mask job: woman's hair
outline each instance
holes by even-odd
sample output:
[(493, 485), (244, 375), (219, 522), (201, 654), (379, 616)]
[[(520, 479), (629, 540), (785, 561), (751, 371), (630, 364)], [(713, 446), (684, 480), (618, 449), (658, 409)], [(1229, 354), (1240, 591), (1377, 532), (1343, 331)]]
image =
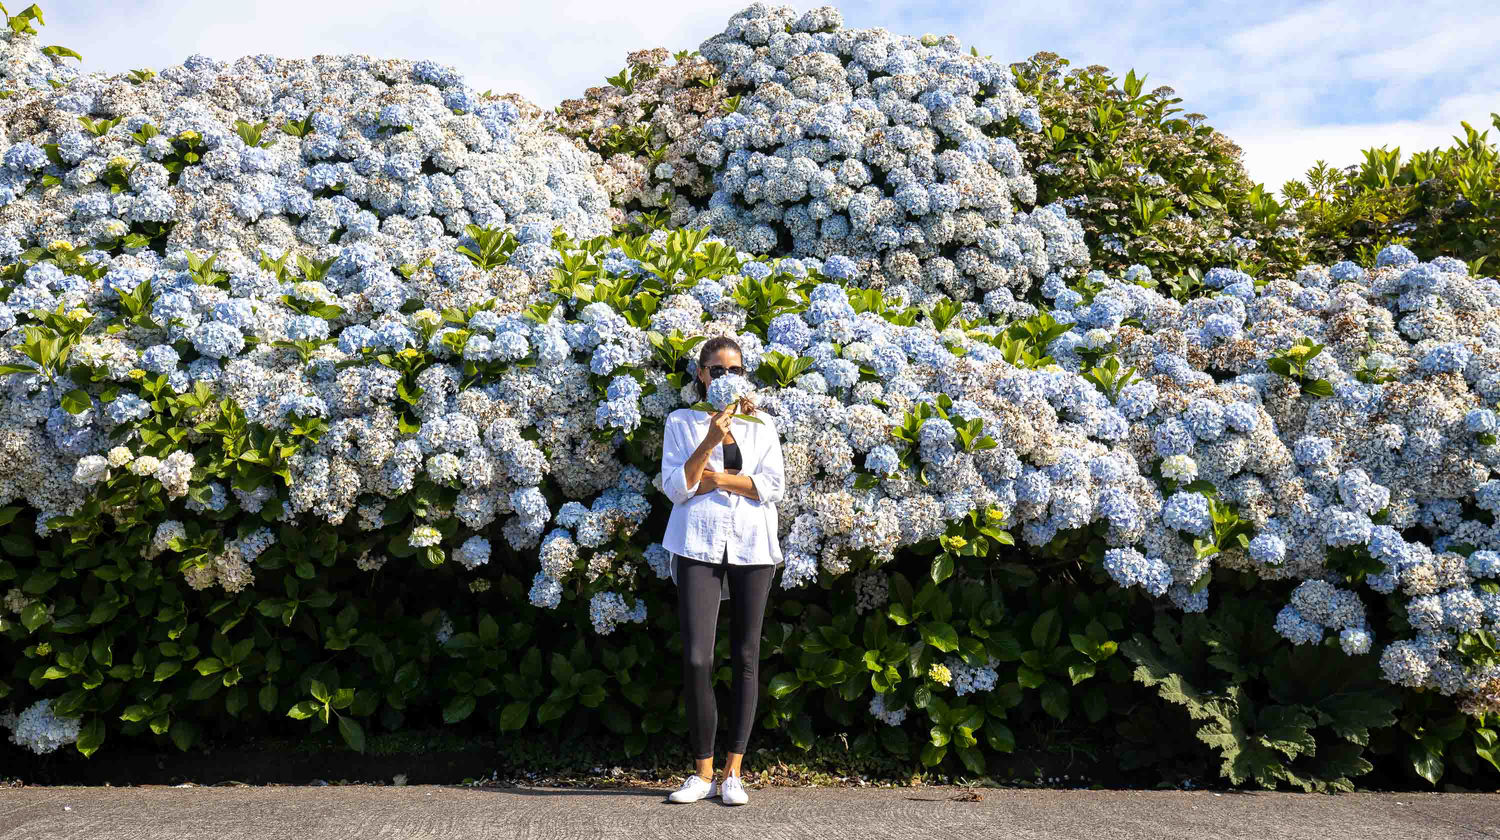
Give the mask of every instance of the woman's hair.
[[(743, 353), (739, 345), (731, 338), (725, 335), (721, 335), (710, 338), (701, 344), (697, 364), (697, 370), (701, 371), (707, 367), (708, 361), (717, 351), (726, 348), (731, 348), (741, 355), (743, 360)], [(707, 399), (707, 391), (701, 379), (695, 373), (694, 382), (700, 399)]]

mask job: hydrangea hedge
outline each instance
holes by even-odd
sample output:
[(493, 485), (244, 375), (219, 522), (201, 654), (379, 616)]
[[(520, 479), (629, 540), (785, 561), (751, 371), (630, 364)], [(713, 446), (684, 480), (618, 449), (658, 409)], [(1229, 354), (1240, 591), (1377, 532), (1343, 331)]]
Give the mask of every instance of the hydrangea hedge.
[(662, 50), (633, 54), (626, 72), (549, 116), (517, 97), (478, 94), (449, 66), (365, 57), (190, 59), (158, 73), (77, 74), (16, 24), (8, 37), (0, 179), (0, 581), (10, 581), (0, 616), (11, 741), (41, 753), (69, 743), (92, 755), (108, 733), (165, 735), (184, 750), (205, 736), (296, 717), (362, 748), (366, 728), (422, 719), (607, 729), (637, 752), (652, 734), (682, 726), (659, 474), (662, 419), (692, 402), (697, 343), (728, 334), (742, 346), (756, 402), (774, 416), (786, 459), (782, 589), (767, 624), (764, 723), (805, 748), (835, 727), (858, 732), (854, 745), (982, 773), (1039, 726), (1112, 721), (1135, 764), (1167, 764), (1173, 750), (1142, 722), (1178, 714), (1231, 781), (1347, 790), (1375, 756), (1396, 753), (1424, 777), (1496, 770), (1500, 605), (1500, 422), (1500, 284), (1458, 261), (1387, 246), (1369, 268), (1345, 260), (1276, 277), (1242, 261), (1172, 276), (1143, 264), (1092, 270), (1086, 232), (1061, 202), (1042, 204), (1020, 149), (1047, 125), (1009, 68), (945, 38), (843, 28), (837, 10), (753, 6), (672, 66)]

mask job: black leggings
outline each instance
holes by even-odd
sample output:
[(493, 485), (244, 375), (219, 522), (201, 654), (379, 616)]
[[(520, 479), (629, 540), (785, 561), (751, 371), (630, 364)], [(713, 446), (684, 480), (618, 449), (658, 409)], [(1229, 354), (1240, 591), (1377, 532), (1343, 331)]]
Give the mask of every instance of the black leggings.
[(757, 703), (759, 654), (762, 622), (776, 565), (740, 565), (713, 563), (677, 556), (679, 615), (683, 649), (685, 701), (691, 747), (697, 759), (711, 759), (718, 715), (712, 680), (715, 663), (714, 650), (722, 582), (727, 574), (729, 590), (733, 704), (730, 716), (730, 752), (745, 753)]

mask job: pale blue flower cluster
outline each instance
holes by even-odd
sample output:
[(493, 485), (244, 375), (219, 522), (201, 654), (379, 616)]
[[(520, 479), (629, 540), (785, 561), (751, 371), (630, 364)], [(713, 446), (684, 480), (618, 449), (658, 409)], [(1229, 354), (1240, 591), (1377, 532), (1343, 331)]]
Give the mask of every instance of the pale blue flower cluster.
[(476, 535), (468, 538), (460, 548), (454, 552), (454, 559), (470, 571), (489, 562), (491, 552), (491, 546), (489, 540), (481, 536)]
[(640, 384), (634, 377), (627, 374), (614, 377), (611, 381), (606, 393), (607, 399), (599, 404), (595, 412), (594, 423), (600, 428), (615, 428), (627, 433), (634, 431), (640, 424), (642, 420), (640, 401), (642, 390)]
[[(9, 90), (25, 89), (52, 90), (54, 86), (65, 87), (80, 75), (77, 65), (74, 60), (55, 52), (55, 48), (44, 47), (40, 35), (26, 32), (22, 27), (8, 28), (0, 31), (0, 79), (4, 80), (4, 87)], [(86, 113), (87, 97), (66, 96), (59, 99), (59, 108), (65, 113)], [(8, 114), (16, 105), (15, 96), (0, 100), (0, 115)]]
[(1337, 588), (1323, 580), (1306, 580), (1293, 591), (1290, 602), (1278, 613), (1275, 625), (1276, 631), (1296, 644), (1309, 644), (1321, 641), (1325, 628), (1339, 631), (1341, 647), (1349, 654), (1361, 654), (1369, 651), (1372, 635), (1366, 623), (1363, 606), (1355, 592)]
[(1129, 548), (1117, 549), (1105, 551), (1104, 567), (1111, 577), (1122, 587), (1138, 585), (1154, 597), (1159, 597), (1165, 593), (1172, 582), (1172, 572), (1159, 558), (1148, 559), (1137, 550)]
[(1034, 101), (1018, 91), (1004, 62), (967, 55), (953, 37), (929, 43), (881, 29), (846, 29), (838, 10), (826, 7), (800, 16), (790, 8), (757, 3), (732, 16), (725, 30), (702, 43), (700, 53), (721, 71), (725, 83), (749, 87), (735, 112), (705, 120), (694, 153), (698, 164), (714, 168), (714, 192), (693, 226), (711, 225), (738, 248), (754, 252), (789, 251), (794, 256), (825, 260), (824, 274), (839, 281), (904, 289), (914, 300), (936, 294), (969, 301), (1002, 286), (1020, 295), (1050, 272), (1071, 275), (1088, 265), (1082, 227), (1057, 205), (1025, 213), (1016, 206), (1036, 200), (1036, 186), (1014, 142), (1002, 131), (1041, 131)]
[(944, 663), (951, 673), (950, 687), (957, 697), (977, 692), (990, 692), (998, 682), (998, 674), (994, 666), (999, 663), (992, 659), (983, 666), (970, 666), (957, 657), (945, 657)]
[(904, 706), (898, 709), (889, 709), (886, 700), (887, 695), (876, 691), (872, 696), (869, 709), (872, 716), (890, 726), (901, 726), (907, 715), (908, 709)]
[(53, 752), (62, 747), (75, 742), (81, 730), (82, 717), (59, 717), (51, 711), (52, 698), (44, 698), (33, 703), (18, 714), (0, 715), (0, 725), (11, 729), (10, 742), (40, 755)]
[(755, 389), (753, 384), (744, 376), (736, 374), (725, 374), (712, 380), (707, 389), (707, 401), (715, 408), (721, 411), (727, 407), (752, 394)]
[(610, 633), (622, 622), (644, 622), (646, 617), (645, 601), (638, 599), (633, 607), (627, 606), (623, 597), (618, 593), (610, 591), (600, 591), (591, 598), (589, 611), (591, 621), (596, 632), (602, 635)]
[(1197, 492), (1179, 491), (1168, 498), (1162, 513), (1162, 520), (1167, 527), (1201, 537), (1206, 535), (1211, 531), (1213, 523), (1210, 513), (1207, 497)]
[(1248, 549), (1250, 555), (1256, 562), (1266, 565), (1278, 565), (1284, 560), (1286, 552), (1285, 541), (1275, 533), (1265, 531), (1256, 535), (1250, 542)]

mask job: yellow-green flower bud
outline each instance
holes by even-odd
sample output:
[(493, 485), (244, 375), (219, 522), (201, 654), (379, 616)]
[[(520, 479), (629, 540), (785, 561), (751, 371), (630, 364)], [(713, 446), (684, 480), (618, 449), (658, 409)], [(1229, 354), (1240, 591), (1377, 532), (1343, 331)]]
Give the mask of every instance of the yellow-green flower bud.
[(945, 686), (950, 684), (952, 677), (950, 670), (945, 665), (939, 664), (932, 664), (929, 669), (927, 676), (931, 679)]

